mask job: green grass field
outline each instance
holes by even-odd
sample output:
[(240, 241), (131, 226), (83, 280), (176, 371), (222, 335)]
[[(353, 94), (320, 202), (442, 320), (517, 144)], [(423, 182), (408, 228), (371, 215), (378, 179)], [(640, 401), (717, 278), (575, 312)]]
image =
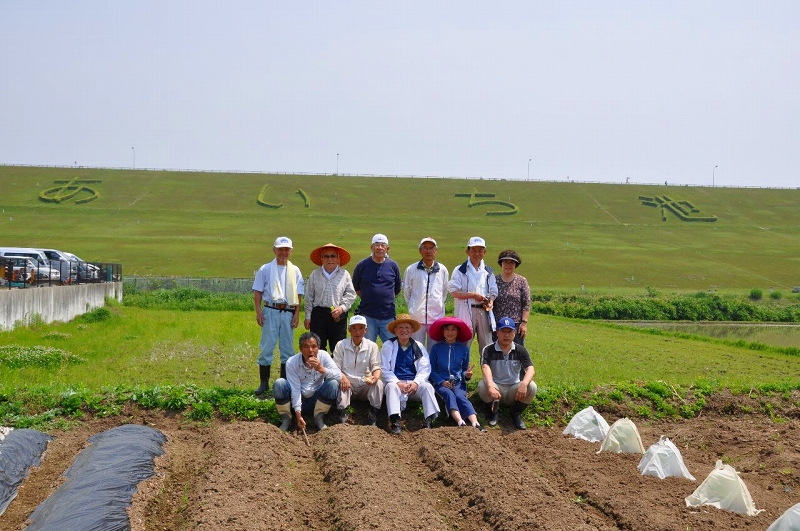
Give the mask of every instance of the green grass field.
[[(486, 238), (490, 258), (504, 248), (516, 248), (525, 261), (519, 270), (537, 288), (603, 290), (641, 290), (648, 286), (678, 290), (787, 289), (800, 284), (800, 189), (751, 189), (471, 180), (206, 173), (12, 167), (0, 166), (0, 234), (0, 246), (54, 247), (73, 252), (85, 259), (123, 263), (125, 275), (144, 275), (247, 277), (272, 257), (271, 244), (277, 235), (288, 235), (295, 241), (293, 260), (307, 276), (313, 266), (307, 257), (312, 249), (330, 240), (349, 249), (355, 260), (368, 255), (371, 236), (378, 231), (389, 235), (392, 257), (404, 267), (419, 258), (416, 248), (421, 237), (432, 235), (439, 243), (439, 260), (451, 269), (464, 260), (465, 241), (474, 234)], [(101, 182), (85, 184), (99, 194), (99, 199), (85, 204), (74, 203), (89, 191), (61, 204), (40, 202), (39, 195), (57, 183), (77, 177)], [(666, 197), (675, 202), (687, 201), (698, 210), (697, 216), (718, 216), (715, 223), (682, 221), (668, 212), (662, 222), (661, 209), (643, 205), (638, 196)], [(495, 199), (513, 203), (520, 211), (513, 216), (487, 216), (486, 211), (506, 209), (499, 205), (468, 207), (469, 197), (455, 197), (456, 193), (495, 193)], [(261, 206), (257, 201), (263, 186), (269, 184), (263, 201), (285, 205), (277, 210)], [(305, 208), (300, 188), (309, 196), (310, 206)]]
[[(418, 259), (418, 240), (429, 235), (439, 240), (439, 260), (452, 269), (463, 260), (467, 238), (479, 234), (487, 240), (490, 258), (506, 247), (519, 250), (524, 262), (519, 269), (534, 289), (579, 290), (583, 284), (588, 293), (644, 295), (648, 288), (662, 292), (712, 290), (745, 294), (752, 288), (788, 292), (800, 282), (800, 190), (741, 189), (438, 179), (373, 178), (0, 167), (0, 246), (52, 247), (76, 253), (84, 259), (122, 263), (124, 275), (250, 277), (261, 264), (272, 259), (271, 243), (280, 234), (294, 239), (294, 261), (307, 276), (313, 268), (307, 254), (330, 240), (349, 249), (355, 261), (368, 254), (371, 235), (383, 231), (391, 241), (390, 255), (404, 267)], [(0, 333), (0, 418), (16, 426), (38, 426), (64, 415), (117, 414), (128, 400), (179, 411), (188, 406), (201, 418), (208, 418), (209, 403), (199, 412), (207, 392), (236, 404), (213, 402), (218, 411), (231, 407), (238, 419), (274, 415), (270, 400), (260, 404), (251, 394), (257, 384), (256, 353), (259, 334), (252, 311), (193, 311), (149, 310), (112, 304), (110, 319), (34, 325)], [(685, 333), (655, 333), (601, 323), (532, 315), (529, 342), (541, 391), (534, 413), (544, 423), (556, 412), (605, 401), (639, 401), (639, 414), (696, 415), (702, 408), (703, 396), (722, 388), (790, 393), (800, 387), (800, 362), (780, 348), (689, 336)], [(74, 202), (91, 194), (85, 190), (63, 204), (40, 201), (41, 192), (76, 177), (99, 182), (84, 184), (100, 197), (83, 205)], [(703, 216), (716, 215), (718, 222), (688, 222), (644, 204), (639, 195), (688, 202)], [(490, 193), (520, 209), (514, 216), (486, 216), (487, 211), (504, 209), (503, 205), (467, 206), (471, 198), (455, 195), (470, 192)], [(262, 202), (283, 204), (283, 208), (268, 208), (258, 203), (260, 191), (268, 184)], [(306, 208), (300, 189), (308, 196), (310, 206)], [(473, 363), (478, 364), (477, 348), (473, 347)]]

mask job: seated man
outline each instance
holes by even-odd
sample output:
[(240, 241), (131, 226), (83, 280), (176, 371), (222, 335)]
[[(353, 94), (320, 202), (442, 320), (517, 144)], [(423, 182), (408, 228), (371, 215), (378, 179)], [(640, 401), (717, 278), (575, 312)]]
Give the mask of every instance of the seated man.
[(340, 385), (341, 372), (327, 352), (319, 351), (319, 337), (311, 331), (301, 335), (299, 339), (300, 352), (289, 358), (286, 364), (286, 378), (281, 378), (275, 381), (273, 387), (273, 394), (277, 410), (281, 418), (280, 430), (288, 431), (291, 423), (291, 411), (294, 410), (298, 429), (305, 430), (306, 424), (301, 413), (313, 412), (313, 417), (318, 430), (325, 429), (324, 416), (338, 397)]
[[(533, 400), (537, 391), (537, 386), (533, 380), (535, 370), (528, 352), (525, 347), (514, 342), (516, 326), (514, 320), (508, 317), (503, 317), (497, 323), (497, 341), (486, 346), (481, 353), (481, 364), (483, 379), (478, 383), (477, 391), (481, 399), (486, 405), (486, 415), (489, 426), (495, 426), (498, 421), (500, 404), (511, 406), (511, 419), (516, 429), (525, 430), (526, 426), (521, 417), (522, 413)], [(521, 374), (525, 375), (520, 379)]]
[(407, 400), (421, 401), (423, 406), (425, 428), (430, 428), (439, 411), (433, 387), (428, 381), (431, 369), (427, 351), (421, 343), (411, 338), (412, 334), (420, 329), (420, 324), (407, 314), (402, 314), (387, 326), (389, 332), (396, 335), (383, 344), (381, 352), (382, 364), (382, 377), (385, 384), (385, 395), (390, 424), (390, 430), (393, 435), (402, 434), (402, 428), (399, 422), (401, 413), (405, 408)]
[(354, 315), (350, 320), (349, 326), (350, 338), (346, 338), (338, 342), (333, 352), (333, 361), (338, 366), (342, 373), (338, 403), (338, 410), (340, 422), (345, 425), (348, 420), (346, 409), (350, 404), (352, 398), (369, 401), (370, 405), (368, 416), (369, 425), (375, 426), (383, 398), (384, 384), (381, 378), (381, 360), (379, 350), (376, 343), (364, 337), (367, 330), (367, 319), (361, 315)]

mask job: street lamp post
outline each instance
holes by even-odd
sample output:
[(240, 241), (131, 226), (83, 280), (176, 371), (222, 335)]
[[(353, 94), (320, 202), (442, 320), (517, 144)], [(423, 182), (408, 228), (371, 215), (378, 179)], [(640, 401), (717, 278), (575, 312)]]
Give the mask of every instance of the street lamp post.
[(712, 170), (712, 187), (716, 186), (715, 185), (715, 171), (718, 166), (716, 164)]
[(532, 159), (529, 158), (527, 168), (527, 180), (530, 180), (530, 164)]
[(133, 154), (133, 168), (135, 171), (136, 166), (135, 159), (135, 148), (133, 146), (131, 147)]
[(337, 153), (336, 156), (337, 156), (336, 163), (336, 174), (338, 177), (339, 171), (339, 153)]

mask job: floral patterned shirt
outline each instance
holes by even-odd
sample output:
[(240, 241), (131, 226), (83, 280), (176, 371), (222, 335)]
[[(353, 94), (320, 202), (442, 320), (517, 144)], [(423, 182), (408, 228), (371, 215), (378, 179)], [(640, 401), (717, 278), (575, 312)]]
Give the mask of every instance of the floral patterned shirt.
[(496, 319), (504, 317), (509, 317), (513, 319), (518, 326), (522, 319), (523, 311), (530, 311), (530, 289), (526, 278), (516, 273), (510, 282), (505, 282), (499, 273), (496, 277), (498, 291), (498, 295), (494, 302), (494, 308), (493, 312)]

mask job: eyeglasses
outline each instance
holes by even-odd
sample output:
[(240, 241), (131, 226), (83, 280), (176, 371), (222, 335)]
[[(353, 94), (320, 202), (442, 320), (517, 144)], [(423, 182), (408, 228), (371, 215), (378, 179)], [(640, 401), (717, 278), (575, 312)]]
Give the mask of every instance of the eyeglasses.
[(322, 258), (325, 259), (334, 259), (338, 257), (338, 254), (329, 254), (327, 255), (322, 255)]

